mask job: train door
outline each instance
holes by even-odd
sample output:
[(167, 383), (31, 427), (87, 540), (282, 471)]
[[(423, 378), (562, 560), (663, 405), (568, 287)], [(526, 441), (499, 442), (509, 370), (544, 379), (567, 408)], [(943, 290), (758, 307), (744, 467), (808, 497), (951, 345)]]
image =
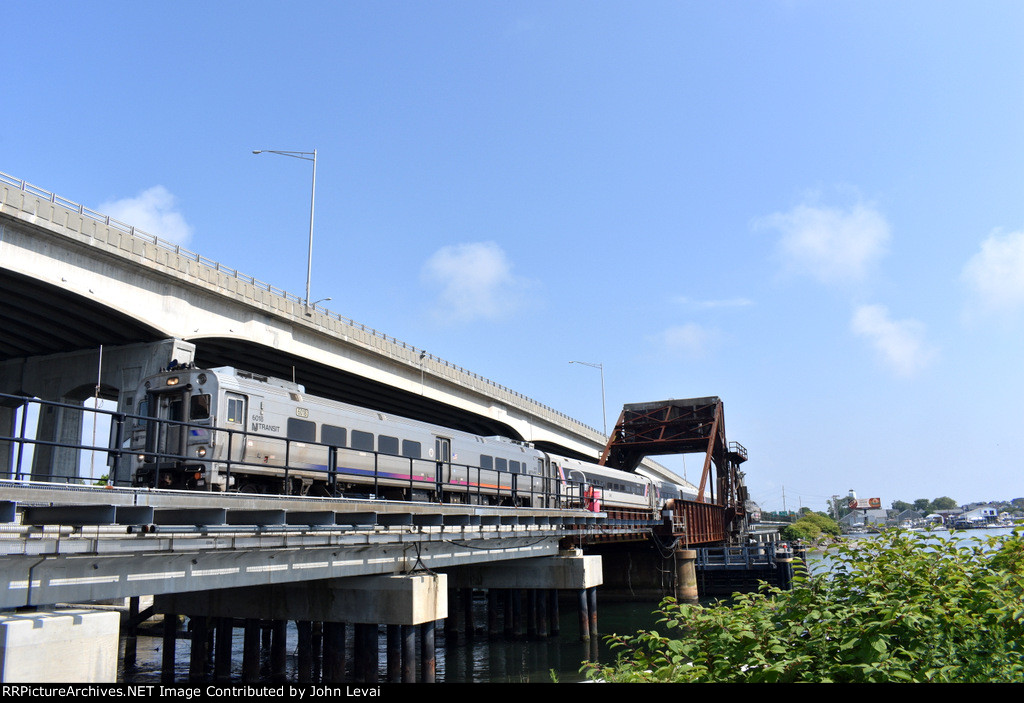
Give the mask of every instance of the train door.
[(550, 461), (546, 455), (537, 458), (537, 474), (538, 478), (534, 479), (541, 496), (541, 507), (557, 507), (555, 482), (550, 478), (552, 475)]
[(149, 427), (146, 434), (147, 454), (155, 454), (157, 463), (173, 463), (175, 458), (180, 458), (184, 450), (187, 427), (180, 423), (184, 421), (184, 394), (180, 392), (148, 392), (147, 397), (147, 414), (150, 418)]
[(444, 486), (450, 472), (451, 456), (451, 439), (445, 437), (435, 436), (435, 447), (434, 456), (436, 465), (435, 482), (435, 488), (438, 502), (444, 502), (443, 495)]
[(224, 438), (225, 444), (225, 449), (229, 472), (234, 472), (238, 462), (245, 461), (246, 437), (245, 430), (248, 419), (248, 397), (242, 394), (231, 392), (225, 392), (225, 406), (224, 423), (225, 429), (229, 430), (228, 436)]

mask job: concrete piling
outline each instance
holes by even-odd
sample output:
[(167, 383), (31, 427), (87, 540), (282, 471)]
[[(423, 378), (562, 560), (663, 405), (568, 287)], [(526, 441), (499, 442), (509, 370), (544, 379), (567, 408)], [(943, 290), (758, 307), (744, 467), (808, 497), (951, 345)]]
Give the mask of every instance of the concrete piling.
[(232, 618), (222, 617), (216, 619), (215, 640), (214, 680), (221, 683), (230, 681), (231, 671), (231, 659), (234, 622)]
[(165, 613), (163, 623), (162, 661), (161, 664), (161, 683), (170, 684), (174, 683), (175, 671), (175, 657), (178, 621), (175, 613)]
[(421, 633), (421, 682), (426, 683), (434, 683), (436, 679), (435, 623), (434, 621), (425, 622), (420, 625)]
[(589, 604), (586, 589), (579, 589), (577, 592), (577, 605), (580, 639), (584, 641), (589, 641), (591, 635), (590, 630), (590, 619), (588, 609)]
[(313, 680), (313, 652), (312, 621), (301, 620), (296, 622), (297, 636), (297, 667), (296, 678), (299, 683), (311, 683)]
[(401, 625), (401, 646), (402, 650), (401, 669), (401, 681), (404, 683), (415, 683), (416, 679), (416, 670), (415, 666), (416, 658), (416, 635), (415, 626), (411, 625)]
[(259, 681), (260, 667), (260, 622), (255, 619), (245, 619), (244, 624), (243, 654), (242, 667), (242, 682), (253, 683)]
[(344, 681), (346, 665), (346, 624), (338, 622), (323, 622), (323, 683), (340, 683)]
[(125, 640), (123, 660), (123, 666), (126, 671), (131, 671), (136, 667), (137, 657), (137, 621), (139, 614), (139, 599), (137, 596), (129, 598), (129, 610), (127, 627), (125, 633)]
[(696, 603), (699, 599), (698, 584), (695, 565), (697, 554), (696, 550), (679, 548), (675, 550), (676, 565), (675, 596), (679, 602), (690, 603)]

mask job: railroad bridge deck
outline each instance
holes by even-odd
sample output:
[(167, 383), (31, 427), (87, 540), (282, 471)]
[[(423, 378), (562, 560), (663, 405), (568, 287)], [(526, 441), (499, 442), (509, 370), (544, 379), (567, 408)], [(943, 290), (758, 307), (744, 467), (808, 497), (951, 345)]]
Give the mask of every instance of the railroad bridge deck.
[(499, 508), (280, 496), (256, 496), (122, 488), (65, 487), (0, 480), (0, 521), (0, 609), (191, 591), (380, 574), (394, 574), (456, 566), (559, 555), (560, 542), (566, 538), (634, 533), (649, 526), (583, 511)]

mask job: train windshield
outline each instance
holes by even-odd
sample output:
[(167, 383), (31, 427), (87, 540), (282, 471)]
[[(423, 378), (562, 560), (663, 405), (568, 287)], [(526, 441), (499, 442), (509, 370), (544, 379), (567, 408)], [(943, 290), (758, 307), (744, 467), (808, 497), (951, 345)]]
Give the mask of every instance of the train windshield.
[(210, 406), (211, 399), (209, 394), (197, 394), (191, 396), (190, 403), (190, 420), (204, 420), (210, 417)]

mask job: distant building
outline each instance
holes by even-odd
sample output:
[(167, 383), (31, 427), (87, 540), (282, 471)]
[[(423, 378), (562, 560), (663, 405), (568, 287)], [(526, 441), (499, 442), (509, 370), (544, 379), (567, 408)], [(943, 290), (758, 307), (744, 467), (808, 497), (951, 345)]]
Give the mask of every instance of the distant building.
[(872, 525), (884, 526), (887, 521), (887, 510), (879, 508), (864, 510), (854, 510), (839, 520), (839, 522), (849, 528), (853, 528), (868, 527)]
[(958, 508), (959, 509), (950, 509), (938, 510), (928, 516), (929, 519), (933, 519), (937, 518), (945, 525), (951, 524), (963, 514), (963, 510)]
[(997, 509), (992, 507), (979, 507), (961, 514), (958, 521), (969, 524), (986, 524), (998, 522), (999, 517)]
[(912, 526), (924, 521), (924, 516), (921, 512), (911, 509), (898, 513), (895, 518), (895, 523), (900, 526), (910, 525)]

